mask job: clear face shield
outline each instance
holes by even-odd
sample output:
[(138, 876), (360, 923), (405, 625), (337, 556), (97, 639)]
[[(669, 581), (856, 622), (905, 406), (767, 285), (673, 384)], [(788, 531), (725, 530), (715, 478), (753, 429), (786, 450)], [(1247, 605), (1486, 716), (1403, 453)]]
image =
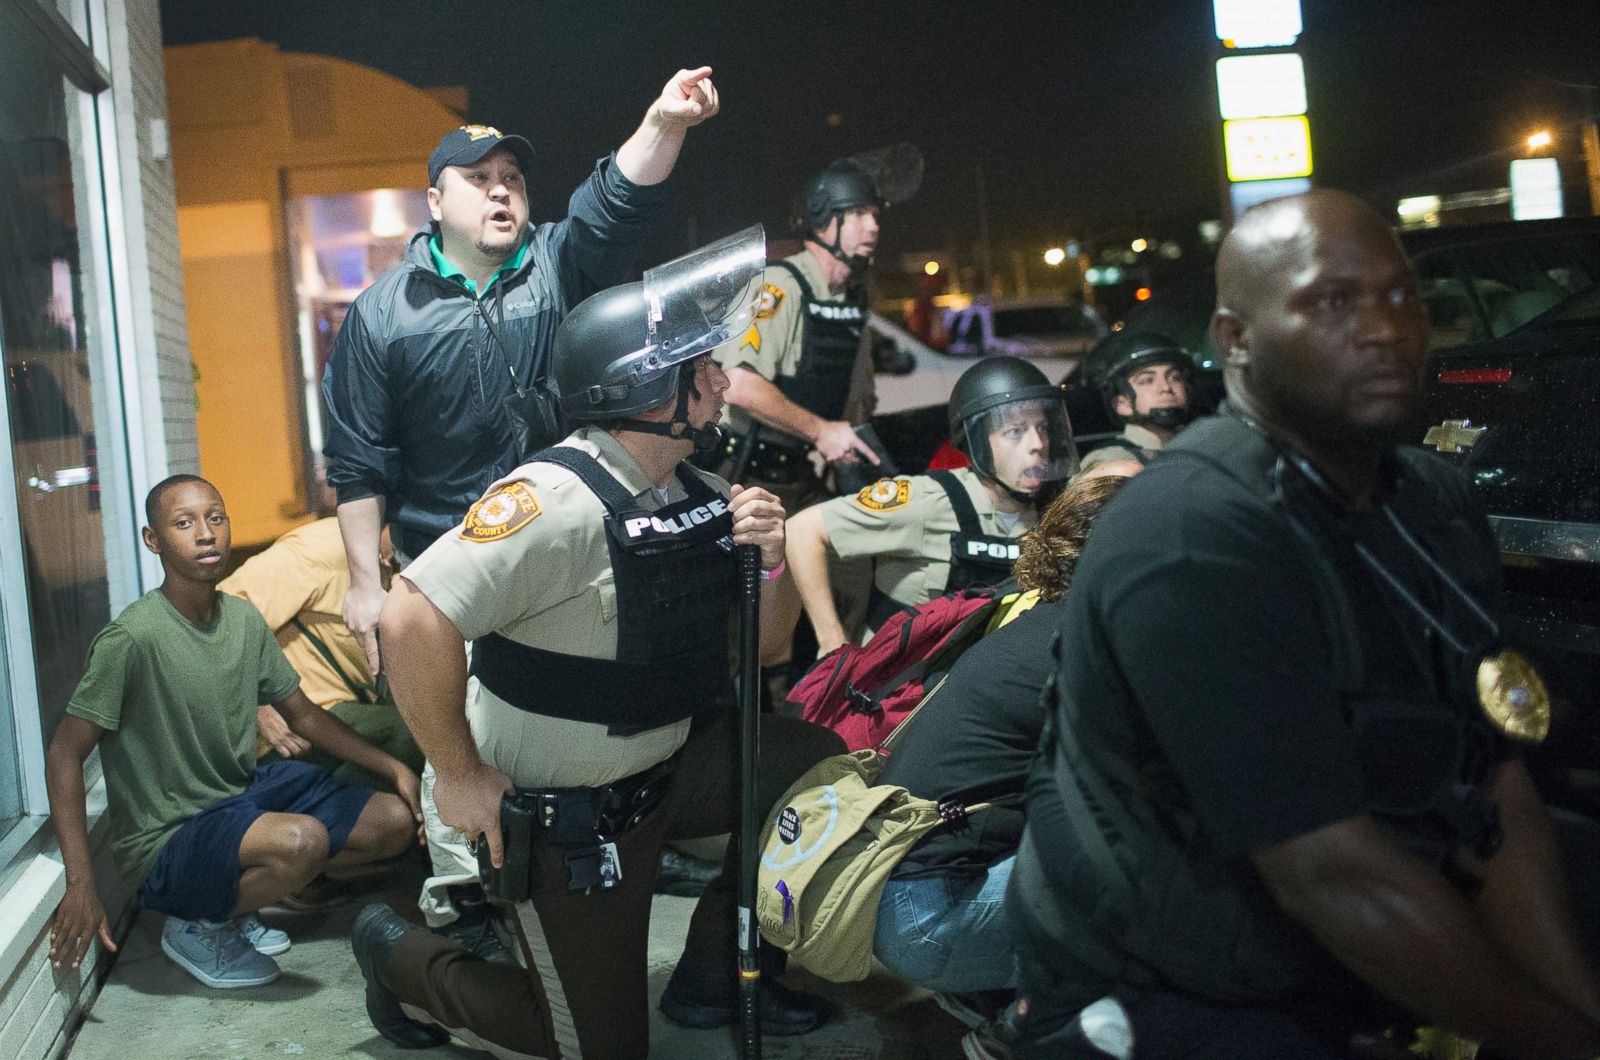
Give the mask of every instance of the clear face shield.
[(1033, 496), (1048, 484), (1063, 481), (1078, 471), (1079, 461), (1064, 400), (1056, 396), (1022, 399), (981, 411), (968, 418), (965, 425), (973, 468), (1016, 494)]
[[(744, 333), (752, 322), (766, 259), (764, 229), (758, 224), (644, 272), (642, 286), (646, 305), (648, 338), (646, 346), (625, 358), (637, 373), (654, 377), (660, 370), (691, 360)], [(625, 372), (631, 366), (618, 365)]]

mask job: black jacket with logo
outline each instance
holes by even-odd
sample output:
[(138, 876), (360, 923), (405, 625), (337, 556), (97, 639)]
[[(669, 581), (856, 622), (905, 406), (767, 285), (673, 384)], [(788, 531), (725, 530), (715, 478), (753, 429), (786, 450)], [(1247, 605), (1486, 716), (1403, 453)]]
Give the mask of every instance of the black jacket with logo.
[(487, 486), (514, 466), (513, 427), (504, 405), (515, 381), (524, 388), (547, 377), (554, 337), (564, 315), (587, 296), (623, 280), (632, 264), (631, 253), (664, 198), (664, 185), (638, 186), (622, 175), (613, 156), (603, 159), (572, 195), (564, 221), (528, 226), (528, 250), (519, 268), (493, 282), (480, 302), (460, 280), (439, 275), (428, 246), (433, 226), (412, 236), (405, 260), (356, 298), (337, 337), (321, 383), (326, 415), (327, 478), (340, 503), (375, 496), (385, 498), (387, 520), (397, 525), (405, 550), (413, 554), (456, 524)]

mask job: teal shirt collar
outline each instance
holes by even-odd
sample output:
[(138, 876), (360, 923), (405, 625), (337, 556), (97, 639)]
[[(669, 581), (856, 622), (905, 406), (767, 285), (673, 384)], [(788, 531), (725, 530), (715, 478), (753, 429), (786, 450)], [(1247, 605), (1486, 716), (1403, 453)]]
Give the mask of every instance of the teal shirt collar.
[[(436, 231), (428, 240), (428, 247), (435, 266), (441, 277), (448, 279), (457, 279), (476, 297), (480, 296), (475, 283), (470, 279), (443, 254), (439, 236)], [(501, 276), (515, 272), (522, 264), (528, 251), (528, 240), (524, 239), (515, 255), (495, 272), (485, 287), (486, 292)]]

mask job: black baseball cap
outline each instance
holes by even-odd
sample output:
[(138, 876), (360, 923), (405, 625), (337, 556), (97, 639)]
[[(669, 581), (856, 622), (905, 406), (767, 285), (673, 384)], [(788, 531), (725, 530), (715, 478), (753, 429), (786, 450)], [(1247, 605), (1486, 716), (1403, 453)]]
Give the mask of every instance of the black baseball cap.
[(429, 187), (437, 187), (440, 174), (446, 166), (474, 164), (495, 148), (503, 145), (512, 152), (525, 174), (532, 168), (534, 157), (533, 147), (527, 139), (517, 135), (505, 135), (492, 126), (471, 124), (461, 126), (443, 136), (428, 158)]

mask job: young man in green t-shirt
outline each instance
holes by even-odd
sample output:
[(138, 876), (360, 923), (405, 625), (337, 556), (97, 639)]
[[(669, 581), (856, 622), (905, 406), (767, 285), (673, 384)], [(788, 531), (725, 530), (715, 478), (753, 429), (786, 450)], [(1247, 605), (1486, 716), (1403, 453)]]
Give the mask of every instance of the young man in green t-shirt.
[[(47, 751), (47, 787), (67, 875), (67, 889), (52, 922), (50, 955), (56, 967), (77, 966), (95, 937), (115, 951), (94, 881), (87, 841), (83, 761), (99, 744), (108, 790), (112, 852), (121, 873), (140, 882), (140, 904), (168, 915), (161, 947), (175, 962), (210, 987), (240, 987), (267, 984), (280, 974), (272, 955), (289, 949), (289, 937), (262, 925), (253, 913), (304, 885), (327, 865), (349, 865), (392, 857), (403, 851), (419, 831), (418, 777), (407, 766), (359, 738), (342, 722), (308, 702), (269, 628), (249, 602), (216, 591), (232, 543), (227, 513), (217, 489), (194, 475), (175, 475), (154, 486), (146, 500), (145, 546), (160, 557), (165, 577), (161, 586), (133, 603), (99, 634), (90, 650), (88, 668)], [(349, 785), (306, 763), (291, 760), (255, 768), (256, 708), (272, 702), (295, 732), (313, 745), (391, 780), (398, 796)]]

